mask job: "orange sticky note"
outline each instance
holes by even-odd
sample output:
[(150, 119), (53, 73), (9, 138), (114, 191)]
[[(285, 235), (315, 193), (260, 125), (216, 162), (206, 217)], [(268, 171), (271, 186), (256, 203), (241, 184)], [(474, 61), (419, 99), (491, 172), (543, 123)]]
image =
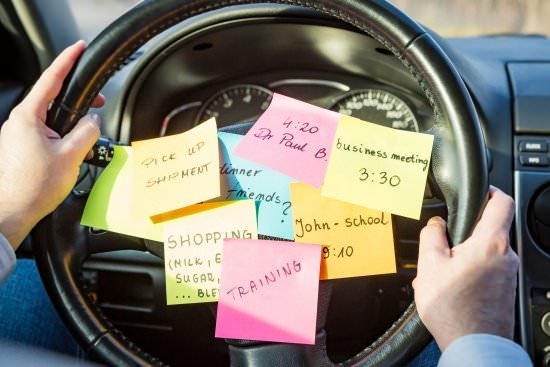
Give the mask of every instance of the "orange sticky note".
[(155, 222), (170, 219), (180, 215), (176, 212), (181, 208), (220, 196), (220, 186), (218, 144), (216, 122), (213, 118), (181, 134), (160, 138), (133, 142), (132, 146), (134, 150), (133, 211), (137, 217), (146, 213)]
[(370, 209), (321, 196), (321, 191), (302, 183), (293, 183), (290, 187), (295, 238), (296, 242), (318, 243), (323, 245), (320, 279), (331, 279), (391, 273), (395, 273), (396, 268), (391, 215), (380, 211)]

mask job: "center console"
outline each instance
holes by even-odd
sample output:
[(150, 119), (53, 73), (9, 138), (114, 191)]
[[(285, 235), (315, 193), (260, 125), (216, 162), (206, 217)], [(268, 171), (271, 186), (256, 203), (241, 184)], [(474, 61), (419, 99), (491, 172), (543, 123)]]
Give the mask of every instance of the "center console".
[(514, 151), (515, 157), (514, 170), (516, 209), (516, 241), (520, 258), (519, 301), (522, 343), (533, 359), (536, 366), (550, 366), (550, 149), (550, 63), (511, 63), (507, 66), (514, 98)]

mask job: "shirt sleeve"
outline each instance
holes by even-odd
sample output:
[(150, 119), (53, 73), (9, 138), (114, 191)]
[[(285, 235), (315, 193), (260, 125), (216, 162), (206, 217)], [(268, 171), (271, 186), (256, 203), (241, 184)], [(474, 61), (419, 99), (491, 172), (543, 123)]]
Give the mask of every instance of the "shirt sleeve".
[(511, 340), (494, 335), (486, 334), (471, 334), (459, 338), (446, 348), (439, 361), (438, 367), (453, 367), (457, 366), (482, 367), (495, 367), (499, 366), (516, 367), (526, 367), (533, 366), (531, 361), (528, 355), (523, 348)]
[(0, 286), (9, 275), (15, 266), (16, 261), (16, 257), (13, 249), (7, 239), (0, 233)]

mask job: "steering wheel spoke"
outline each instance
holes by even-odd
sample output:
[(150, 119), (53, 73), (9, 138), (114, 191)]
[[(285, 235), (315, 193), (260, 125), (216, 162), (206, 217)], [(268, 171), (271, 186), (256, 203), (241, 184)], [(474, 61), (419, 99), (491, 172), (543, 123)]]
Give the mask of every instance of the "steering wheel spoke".
[(93, 254), (122, 250), (133, 250), (148, 251), (144, 239), (107, 231), (98, 230), (80, 225), (80, 219), (89, 194), (83, 192), (73, 191), (54, 213), (44, 220), (51, 222), (52, 229), (56, 238), (56, 244), (63, 253), (67, 254), (66, 259), (71, 268), (76, 271), (83, 261)]
[(89, 228), (87, 236), (88, 238), (88, 255), (121, 250), (134, 250), (145, 251), (147, 250), (145, 240), (139, 238), (107, 231), (99, 231)]

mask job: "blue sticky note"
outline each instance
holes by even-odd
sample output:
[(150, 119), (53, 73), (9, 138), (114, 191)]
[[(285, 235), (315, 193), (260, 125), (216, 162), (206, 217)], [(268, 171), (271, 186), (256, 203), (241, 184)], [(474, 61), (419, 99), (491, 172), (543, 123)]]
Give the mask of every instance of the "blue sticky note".
[(245, 136), (229, 133), (219, 132), (220, 159), (221, 195), (219, 199), (224, 201), (249, 199), (257, 201), (258, 215), (258, 234), (282, 238), (290, 240), (294, 239), (291, 210), (290, 191), (289, 185), (296, 180), (266, 167), (232, 154), (235, 147)]

